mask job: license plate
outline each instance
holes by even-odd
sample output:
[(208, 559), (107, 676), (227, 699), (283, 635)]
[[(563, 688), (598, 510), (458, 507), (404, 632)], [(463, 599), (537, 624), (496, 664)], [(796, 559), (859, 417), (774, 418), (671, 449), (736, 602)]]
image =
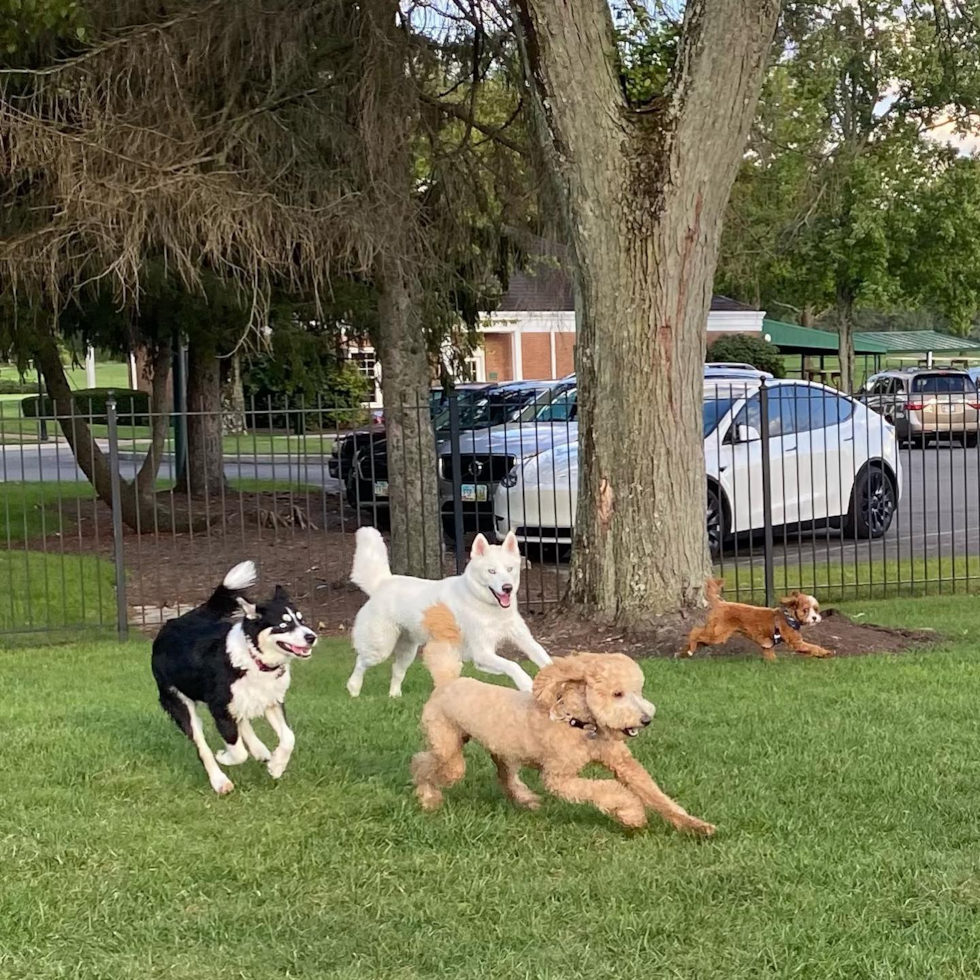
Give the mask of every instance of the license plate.
[(461, 498), (463, 502), (486, 502), (488, 498), (488, 487), (485, 485), (479, 485), (463, 484), (461, 487)]
[(955, 406), (948, 404), (943, 405), (939, 405), (939, 414), (949, 415), (953, 413)]
[(388, 481), (376, 481), (374, 484), (374, 493), (376, 497), (389, 497), (389, 485)]

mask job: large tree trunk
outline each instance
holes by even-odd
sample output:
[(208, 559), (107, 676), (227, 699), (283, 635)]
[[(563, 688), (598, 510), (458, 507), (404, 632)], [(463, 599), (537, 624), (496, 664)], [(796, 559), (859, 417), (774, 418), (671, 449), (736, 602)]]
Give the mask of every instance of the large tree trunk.
[(219, 493), (225, 482), (223, 456), (220, 363), (214, 352), (198, 344), (191, 344), (188, 351), (187, 384), (187, 452), (183, 472), (178, 476), (177, 487), (179, 491), (194, 495), (209, 495)]
[(705, 474), (701, 415), (705, 334), (722, 217), (752, 118), (778, 13), (777, 0), (688, 0), (672, 90), (656, 105), (636, 110), (624, 104), (612, 20), (606, 0), (579, 0), (572, 6), (547, 0), (517, 0), (525, 59), (537, 97), (537, 117), (558, 185), (568, 237), (573, 246), (578, 290), (579, 493), (569, 601), (587, 613), (633, 626), (701, 603), (709, 565), (705, 526)]
[(419, 110), (418, 96), (409, 69), (410, 51), (405, 33), (398, 28), (399, 0), (366, 0), (359, 6), (362, 13), (360, 48), (363, 57), (357, 123), (363, 148), (365, 201), (374, 221), (373, 236), (376, 242), (375, 279), (379, 294), (379, 326), (374, 341), (381, 363), (387, 444), (392, 568), (396, 573), (430, 577), (442, 577), (442, 526), (439, 513), (435, 447), (428, 407), (430, 372), (426, 341), (419, 311), (418, 279), (419, 257), (412, 151), (412, 123)]
[[(169, 419), (166, 410), (166, 392), (172, 354), (168, 345), (161, 345), (150, 353), (149, 367), (152, 372), (150, 410), (153, 414), (151, 444), (133, 482), (120, 480), (120, 501), (122, 520), (131, 529), (141, 532), (163, 529), (175, 530), (173, 514), (155, 498), (155, 484), (168, 431)], [(76, 407), (54, 337), (49, 331), (38, 336), (39, 343), (35, 351), (35, 362), (43, 377), (62, 431), (78, 465), (105, 504), (112, 506), (112, 472), (108, 455), (98, 446), (84, 417), (85, 406)]]
[(428, 407), (430, 379), (425, 337), (417, 316), (417, 309), (401, 261), (393, 257), (381, 260), (376, 280), (380, 291), (377, 346), (381, 360), (389, 487), (389, 509), (391, 529), (390, 553), (392, 569), (395, 573), (437, 578), (442, 576), (441, 564), (443, 531), (439, 510), (434, 437)]
[(853, 291), (845, 286), (839, 286), (836, 298), (836, 316), (838, 329), (840, 373), (840, 387), (842, 391), (849, 393), (854, 392), (855, 365), (854, 342), (854, 308), (855, 302)]

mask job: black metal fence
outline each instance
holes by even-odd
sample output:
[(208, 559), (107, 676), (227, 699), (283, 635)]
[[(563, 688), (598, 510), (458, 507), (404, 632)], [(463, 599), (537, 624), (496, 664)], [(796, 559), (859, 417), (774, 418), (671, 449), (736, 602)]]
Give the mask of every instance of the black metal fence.
[[(521, 588), (525, 610), (544, 609), (564, 592), (574, 540), (578, 482), (578, 428), (574, 379), (518, 385), (504, 393), (473, 387), (394, 409), (403, 423), (410, 415), (433, 438), (419, 457), (390, 468), (384, 425), (320, 404), (249, 405), (241, 416), (186, 414), (161, 419), (166, 430), (156, 475), (145, 469), (157, 416), (109, 399), (104, 406), (77, 406), (72, 416), (23, 418), (12, 401), (0, 416), (0, 475), (5, 547), (0, 553), (0, 626), (4, 635), (42, 631), (149, 630), (200, 601), (231, 565), (247, 556), (258, 561), (264, 586), (282, 582), (325, 631), (343, 631), (363, 599), (348, 581), (356, 527), (367, 523), (387, 529), (390, 504), (434, 467), (440, 525), (426, 535), (444, 542), (443, 574), (460, 570), (477, 531), (494, 541), (514, 531), (527, 561)], [(980, 402), (975, 388), (910, 391), (903, 399), (870, 392), (857, 399), (805, 382), (706, 381), (703, 426), (706, 483), (705, 522), (716, 563), (730, 596), (770, 604), (783, 589), (804, 588), (826, 601), (855, 597), (964, 591), (980, 582)], [(221, 461), (203, 464), (198, 444), (219, 432)], [(98, 494), (78, 463), (100, 476)]]

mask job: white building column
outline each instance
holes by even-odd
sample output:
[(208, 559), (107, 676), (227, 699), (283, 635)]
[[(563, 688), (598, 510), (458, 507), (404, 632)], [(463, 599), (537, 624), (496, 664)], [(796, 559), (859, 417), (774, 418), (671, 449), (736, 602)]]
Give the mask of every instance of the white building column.
[(513, 380), (518, 381), (523, 380), (522, 342), (520, 329), (516, 327), (511, 335), (512, 339), (512, 366)]
[(90, 346), (86, 351), (85, 361), (86, 379), (86, 384), (87, 388), (91, 389), (96, 387), (96, 379), (95, 352), (94, 348)]

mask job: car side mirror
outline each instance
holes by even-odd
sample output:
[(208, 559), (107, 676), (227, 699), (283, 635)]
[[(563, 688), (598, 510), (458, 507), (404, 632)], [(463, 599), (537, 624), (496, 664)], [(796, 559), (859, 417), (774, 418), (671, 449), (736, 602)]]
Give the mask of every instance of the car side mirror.
[(756, 428), (752, 426), (742, 424), (736, 427), (736, 442), (741, 443), (747, 443), (761, 440), (760, 432)]

